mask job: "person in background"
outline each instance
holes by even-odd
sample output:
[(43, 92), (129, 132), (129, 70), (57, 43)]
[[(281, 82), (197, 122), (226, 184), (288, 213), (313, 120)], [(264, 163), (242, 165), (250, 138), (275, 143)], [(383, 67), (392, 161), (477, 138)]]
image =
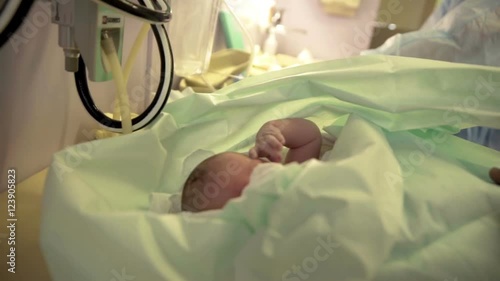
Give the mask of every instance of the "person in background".
[[(496, 0), (443, 0), (433, 13), (419, 30), (402, 34), (397, 34), (390, 38), (381, 46), (375, 49), (363, 51), (361, 55), (373, 55), (378, 54), (419, 58), (460, 63), (500, 67), (500, 13), (500, 1)], [(500, 151), (500, 130), (496, 128), (480, 127), (473, 127), (462, 130), (457, 136), (493, 149)], [(481, 93), (485, 95), (489, 94), (490, 98), (498, 94), (498, 91), (492, 91), (494, 85), (488, 85), (488, 90), (482, 89)], [(479, 102), (489, 102), (487, 98)]]

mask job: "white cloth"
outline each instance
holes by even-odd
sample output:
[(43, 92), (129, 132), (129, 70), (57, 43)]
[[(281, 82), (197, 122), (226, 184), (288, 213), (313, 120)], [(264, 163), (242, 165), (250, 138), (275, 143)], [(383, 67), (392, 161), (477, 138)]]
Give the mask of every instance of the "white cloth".
[(181, 194), (179, 193), (175, 194), (161, 193), (154, 192), (150, 194), (150, 211), (157, 213), (177, 213), (181, 212)]

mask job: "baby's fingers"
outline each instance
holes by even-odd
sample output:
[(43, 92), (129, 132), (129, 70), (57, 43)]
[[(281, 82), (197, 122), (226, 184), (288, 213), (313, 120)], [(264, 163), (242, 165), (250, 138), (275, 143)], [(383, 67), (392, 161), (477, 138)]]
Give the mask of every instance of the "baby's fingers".
[(265, 144), (268, 146), (273, 150), (281, 150), (283, 146), (283, 144), (275, 137), (277, 136), (271, 135), (267, 135), (263, 138), (265, 138)]
[(259, 156), (257, 150), (257, 149), (258, 148), (254, 147), (250, 149), (249, 152), (249, 157), (253, 159), (257, 159)]
[(282, 157), (280, 152), (278, 151), (274, 151), (273, 153), (269, 154), (268, 159), (272, 162), (280, 163), (282, 161)]
[(276, 133), (278, 134), (274, 134), (274, 136), (280, 143), (280, 144), (284, 145), (286, 141), (284, 137), (281, 133), (281, 132)]
[(268, 158), (273, 155), (280, 152), (282, 149), (279, 145), (268, 142), (262, 142), (257, 145), (257, 150), (258, 156), (263, 157), (268, 157)]
[(261, 157), (265, 157), (269, 159), (270, 161), (275, 162), (281, 162), (281, 155), (282, 145), (277, 142), (275, 139), (276, 143), (272, 143), (266, 142), (263, 143), (258, 146), (258, 155)]

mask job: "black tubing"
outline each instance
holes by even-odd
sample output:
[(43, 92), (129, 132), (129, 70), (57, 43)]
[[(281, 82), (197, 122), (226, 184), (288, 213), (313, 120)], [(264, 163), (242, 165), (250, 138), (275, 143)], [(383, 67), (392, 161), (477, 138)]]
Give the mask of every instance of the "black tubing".
[[(85, 63), (80, 55), (79, 62), (79, 70), (74, 75), (76, 87), (82, 103), (89, 114), (98, 122), (104, 126), (116, 129), (121, 129), (122, 127), (121, 122), (107, 117), (95, 104), (89, 90), (87, 81), (86, 68)], [(168, 35), (163, 25), (151, 25), (159, 50), (163, 50), (165, 47), (169, 49), (170, 60), (172, 67), (169, 76), (169, 83), (166, 97), (161, 106), (162, 109), (167, 102), (171, 89), (173, 77), (173, 56), (169, 40)], [(138, 123), (148, 116), (152, 111), (155, 105), (159, 100), (161, 95), (161, 91), (165, 82), (164, 78), (165, 78), (166, 59), (164, 53), (160, 51), (161, 68), (160, 75), (160, 82), (158, 86), (157, 92), (151, 104), (147, 107), (145, 111), (135, 118), (132, 119), (132, 126)], [(168, 46), (163, 46), (159, 32), (159, 28), (166, 35)], [(135, 130), (141, 129), (150, 123), (160, 114), (161, 110), (154, 113), (154, 117), (147, 123), (139, 128), (135, 128)]]
[(150, 9), (144, 6), (138, 5), (126, 0), (99, 0), (102, 2), (119, 10), (124, 11), (132, 15), (157, 23), (164, 23), (168, 22), (171, 18), (171, 12), (170, 8), (167, 3), (168, 10), (163, 12), (162, 11)]
[[(0, 32), (0, 49), (23, 23), (23, 21), (29, 12), (33, 4), (34, 0), (22, 0), (18, 8), (10, 22), (7, 25), (4, 30)], [(7, 5), (8, 0), (2, 8), (3, 11)]]

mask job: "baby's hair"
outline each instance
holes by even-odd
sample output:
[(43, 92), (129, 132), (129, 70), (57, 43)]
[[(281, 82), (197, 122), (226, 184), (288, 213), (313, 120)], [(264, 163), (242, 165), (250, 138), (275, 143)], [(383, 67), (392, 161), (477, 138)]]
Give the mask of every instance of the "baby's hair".
[(185, 182), (182, 190), (181, 201), (181, 210), (184, 211), (199, 212), (205, 209), (194, 206), (194, 200), (196, 195), (195, 190), (202, 192), (204, 187), (210, 179), (208, 177), (209, 170), (211, 167), (211, 163), (223, 154), (216, 154), (206, 159), (196, 166), (194, 170), (190, 174)]

